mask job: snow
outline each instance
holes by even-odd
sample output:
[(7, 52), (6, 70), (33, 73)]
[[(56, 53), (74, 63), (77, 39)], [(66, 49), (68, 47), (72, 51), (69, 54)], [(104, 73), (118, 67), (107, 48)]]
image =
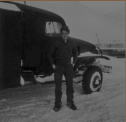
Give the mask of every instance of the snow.
[[(125, 59), (119, 59), (111, 57), (110, 64), (111, 66), (112, 64), (112, 72), (111, 74), (105, 73), (103, 75), (104, 78), (103, 83), (100, 92), (95, 92), (91, 94), (87, 95), (83, 94), (81, 87), (81, 83), (74, 83), (74, 88), (75, 92), (74, 95), (74, 99), (75, 103), (78, 108), (78, 110), (77, 111), (73, 111), (66, 106), (66, 87), (65, 82), (63, 82), (62, 87), (63, 94), (62, 98), (62, 102), (63, 106), (59, 112), (54, 112), (52, 108), (53, 108), (55, 99), (54, 94), (55, 85), (54, 83), (50, 84), (42, 84), (30, 85), (26, 85), (22, 87), (4, 90), (0, 91), (0, 122), (125, 122)], [(51, 76), (47, 78), (48, 80), (53, 77)]]

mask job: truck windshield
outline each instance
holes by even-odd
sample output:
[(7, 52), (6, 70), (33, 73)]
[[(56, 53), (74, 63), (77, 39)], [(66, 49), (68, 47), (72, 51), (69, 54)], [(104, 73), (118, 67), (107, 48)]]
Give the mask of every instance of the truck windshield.
[(46, 28), (45, 33), (46, 31), (46, 36), (51, 36), (52, 37), (56, 36), (60, 34), (60, 29), (62, 28), (62, 24), (58, 22), (57, 22), (50, 21), (46, 22)]

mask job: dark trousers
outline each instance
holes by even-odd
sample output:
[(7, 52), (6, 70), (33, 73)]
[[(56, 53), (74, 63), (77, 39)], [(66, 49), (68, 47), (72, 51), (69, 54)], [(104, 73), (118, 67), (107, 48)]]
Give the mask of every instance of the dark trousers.
[(74, 91), (73, 86), (73, 79), (74, 73), (72, 64), (67, 64), (69, 65), (56, 65), (55, 74), (54, 73), (55, 87), (55, 105), (57, 105), (61, 103), (62, 91), (61, 89), (62, 85), (62, 78), (64, 74), (66, 81), (66, 88), (67, 102), (71, 103), (75, 103), (73, 101), (73, 95)]

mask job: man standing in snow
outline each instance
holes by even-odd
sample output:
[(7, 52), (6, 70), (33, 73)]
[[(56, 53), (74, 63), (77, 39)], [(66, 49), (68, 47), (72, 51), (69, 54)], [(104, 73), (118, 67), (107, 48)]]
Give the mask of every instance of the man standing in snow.
[[(73, 110), (77, 110), (77, 108), (74, 104), (73, 97), (74, 92), (73, 85), (73, 78), (74, 74), (73, 67), (76, 62), (78, 53), (75, 45), (72, 39), (68, 37), (70, 31), (68, 27), (69, 26), (65, 26), (61, 28), (61, 38), (57, 40), (54, 41), (49, 51), (48, 56), (49, 61), (52, 66), (52, 67), (55, 71), (54, 77), (55, 83), (55, 102), (54, 111), (56, 111), (60, 110), (62, 104), (61, 100), (62, 94), (61, 88), (62, 84), (62, 77), (64, 74), (66, 81), (66, 87), (67, 102), (67, 106)], [(71, 57), (73, 57), (73, 61), (71, 64)]]

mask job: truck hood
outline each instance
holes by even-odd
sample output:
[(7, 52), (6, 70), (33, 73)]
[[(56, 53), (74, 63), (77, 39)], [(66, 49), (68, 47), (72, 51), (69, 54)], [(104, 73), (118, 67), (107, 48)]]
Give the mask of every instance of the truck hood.
[(75, 43), (77, 47), (77, 48), (81, 48), (79, 50), (80, 52), (78, 53), (90, 52), (94, 54), (98, 54), (98, 52), (97, 47), (93, 44), (83, 40), (71, 37), (70, 37)]

